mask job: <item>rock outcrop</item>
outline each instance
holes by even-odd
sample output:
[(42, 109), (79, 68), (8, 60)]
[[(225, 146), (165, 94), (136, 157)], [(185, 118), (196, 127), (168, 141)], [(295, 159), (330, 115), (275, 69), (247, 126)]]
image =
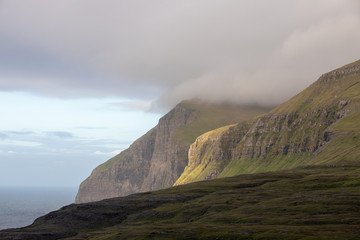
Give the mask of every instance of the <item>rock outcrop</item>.
[(355, 153), (357, 147), (360, 147), (360, 141), (356, 142), (360, 134), (360, 61), (356, 62), (322, 75), (318, 80), (298, 95), (264, 115), (236, 125), (224, 127), (204, 134), (197, 139), (191, 146), (189, 152), (189, 163), (184, 172), (174, 185), (221, 177), (233, 176), (244, 173), (253, 173), (288, 169), (307, 164), (332, 164), (347, 161), (360, 161)]
[(93, 170), (92, 174), (81, 184), (76, 199), (77, 203), (89, 202), (141, 192), (155, 190), (172, 186), (182, 173), (188, 162), (188, 151), (190, 144), (194, 141), (196, 137), (207, 131), (214, 129), (223, 125), (242, 121), (253, 117), (266, 111), (265, 109), (259, 108), (248, 108), (246, 109), (233, 106), (208, 104), (198, 101), (184, 101), (159, 120), (158, 125), (132, 144), (128, 149)]

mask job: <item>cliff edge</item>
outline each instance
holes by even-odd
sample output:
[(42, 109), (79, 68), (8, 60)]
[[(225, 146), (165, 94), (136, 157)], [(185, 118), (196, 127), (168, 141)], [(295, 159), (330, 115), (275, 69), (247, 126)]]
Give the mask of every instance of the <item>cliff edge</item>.
[(128, 195), (134, 193), (155, 190), (172, 186), (182, 173), (188, 162), (188, 150), (191, 144), (197, 137), (203, 133), (221, 126), (246, 120), (250, 118), (265, 112), (266, 109), (255, 107), (248, 108), (226, 105), (216, 105), (193, 100), (195, 101), (183, 101), (168, 113), (160, 119), (158, 125), (134, 142), (128, 149), (94, 169), (90, 176), (81, 184), (76, 199), (76, 203), (81, 203), (101, 200), (103, 199)]

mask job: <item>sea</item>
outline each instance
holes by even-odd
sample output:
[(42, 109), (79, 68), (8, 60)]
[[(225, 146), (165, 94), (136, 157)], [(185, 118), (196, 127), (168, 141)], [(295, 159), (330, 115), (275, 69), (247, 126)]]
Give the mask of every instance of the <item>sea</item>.
[(27, 226), (33, 223), (35, 219), (52, 211), (57, 210), (63, 206), (68, 205), (74, 202), (77, 191), (77, 188), (55, 187), (4, 187), (0, 186), (0, 229), (17, 228)]

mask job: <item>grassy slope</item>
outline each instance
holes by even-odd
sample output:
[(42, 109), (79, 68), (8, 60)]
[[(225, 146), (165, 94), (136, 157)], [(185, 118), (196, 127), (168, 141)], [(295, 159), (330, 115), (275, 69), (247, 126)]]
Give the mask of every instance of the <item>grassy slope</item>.
[[(222, 167), (222, 161), (217, 161), (214, 159), (212, 159), (212, 148), (216, 146), (211, 145), (225, 132), (229, 130), (233, 125), (228, 125), (223, 127), (210, 131), (201, 135), (197, 140), (194, 147), (206, 149), (208, 151), (202, 152), (198, 155), (193, 155), (189, 154), (190, 160), (187, 167), (184, 170), (184, 171), (174, 185), (178, 185), (186, 183), (194, 182), (202, 180), (206, 178), (212, 172)], [(195, 161), (199, 159), (202, 161)], [(190, 149), (190, 153), (192, 152)]]
[(312, 167), (282, 172), (247, 175), (185, 185), (152, 193), (155, 194), (191, 194), (196, 193), (202, 195), (197, 198), (188, 201), (165, 204), (155, 208), (129, 216), (123, 224), (106, 229), (95, 234), (90, 239), (96, 240), (101, 239), (173, 239), (218, 239), (342, 239), (355, 239), (359, 236), (360, 212), (360, 167), (343, 167)]
[(293, 240), (300, 239), (304, 240), (317, 239), (358, 239), (360, 230), (360, 166), (352, 165), (332, 165), (300, 168), (285, 171), (243, 175), (193, 183), (153, 192), (106, 200), (89, 204), (71, 205), (60, 210), (49, 214), (36, 221), (33, 225), (27, 228), (0, 232), (0, 239), (34, 239), (43, 240), (58, 239), (62, 236), (69, 240), (78, 240), (82, 239), (95, 240), (138, 239), (256, 239), (260, 240), (283, 239)]
[[(288, 101), (282, 104), (271, 111), (273, 113), (280, 114), (286, 112), (310, 112), (316, 109), (322, 108), (330, 105), (335, 104), (341, 99), (353, 99), (360, 100), (359, 83), (359, 75), (352, 76), (346, 76), (345, 79), (340, 79), (325, 81), (317, 81), (311, 85), (306, 89)], [(333, 70), (336, 71), (340, 70), (360, 64), (360, 60), (344, 66), (340, 68)]]
[(333, 139), (318, 152), (316, 156), (315, 155), (309, 164), (321, 164), (338, 163), (342, 162), (346, 163), (349, 162), (360, 161), (360, 109), (347, 117), (337, 122), (328, 129), (332, 131), (337, 133), (336, 134)]
[(262, 114), (269, 110), (265, 108), (252, 106), (248, 107), (244, 107), (234, 106), (226, 104), (221, 105), (205, 103), (201, 101), (197, 100), (193, 100), (189, 101), (183, 101), (179, 104), (186, 108), (194, 110), (197, 117), (195, 121), (191, 124), (180, 127), (174, 135), (174, 137), (187, 144), (192, 144), (198, 136), (210, 130), (216, 129), (223, 126), (240, 122), (247, 120), (261, 114)]
[[(307, 164), (317, 164), (347, 162), (356, 162), (360, 160), (360, 141), (357, 141), (360, 137), (360, 75), (357, 74), (334, 80), (320, 81), (316, 82), (299, 94), (283, 104), (272, 110), (270, 113), (275, 115), (295, 113), (307, 117), (309, 122), (316, 122), (318, 115), (313, 111), (330, 110), (338, 105), (340, 101), (350, 101), (345, 108), (352, 113), (341, 119), (328, 127), (324, 126), (311, 127), (301, 126), (290, 133), (284, 131), (280, 135), (284, 142), (300, 142), (305, 138), (311, 139), (312, 135), (326, 131), (335, 133), (332, 139), (321, 148), (314, 153), (309, 152), (293, 154), (268, 156), (268, 159), (247, 159), (240, 161), (232, 161), (222, 174), (221, 177), (231, 176), (241, 173), (254, 173), (268, 171), (273, 171), (287, 169)], [(360, 63), (359, 60), (336, 70), (340, 70)]]
[[(360, 145), (360, 74), (333, 78), (326, 75), (293, 98), (264, 115), (241, 124), (229, 130), (223, 128), (219, 138), (231, 138), (235, 139), (240, 137), (238, 129), (246, 124), (253, 126), (263, 116), (279, 116), (290, 115), (297, 116), (294, 121), (299, 121), (299, 125), (294, 124), (284, 128), (279, 132), (263, 132), (254, 136), (253, 145), (273, 139), (272, 151), (267, 154), (250, 158), (243, 157), (226, 160), (214, 156), (214, 141), (204, 141), (199, 147), (203, 145), (209, 146), (200, 151), (207, 154), (200, 155), (201, 160), (194, 163), (190, 160), (189, 164), (176, 184), (180, 184), (203, 180), (213, 170), (220, 172), (219, 177), (227, 177), (247, 173), (255, 173), (288, 169), (309, 164), (323, 164), (359, 161)], [(333, 132), (331, 140), (315, 152), (310, 151), (301, 151), (297, 153), (279, 154), (276, 150), (285, 145), (299, 146), (306, 141), (310, 142), (310, 146), (314, 148), (318, 143), (316, 139), (321, 139), (324, 131)], [(327, 119), (322, 112), (327, 110), (329, 115), (335, 114), (336, 108), (340, 101), (349, 101), (344, 109), (351, 113), (328, 127)], [(211, 136), (214, 140), (219, 134), (219, 130), (209, 132), (203, 135)], [(236, 147), (224, 146), (236, 152), (236, 148), (244, 147), (244, 141), (241, 141)], [(360, 63), (358, 61), (333, 71), (342, 70)], [(262, 120), (271, 127), (273, 123), (266, 120)], [(218, 147), (222, 144), (218, 143)]]

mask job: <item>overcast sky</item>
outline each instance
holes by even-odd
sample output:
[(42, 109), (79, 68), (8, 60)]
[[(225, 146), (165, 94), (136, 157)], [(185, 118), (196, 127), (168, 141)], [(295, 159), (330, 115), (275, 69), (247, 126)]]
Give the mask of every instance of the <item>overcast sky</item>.
[[(131, 142), (155, 125), (160, 115), (183, 99), (200, 98), (212, 101), (227, 101), (243, 104), (277, 105), (297, 93), (316, 80), (322, 73), (356, 60), (360, 59), (360, 0), (172, 0), (126, 0), (121, 1), (99, 0), (63, 0), (59, 1), (37, 0), (0, 0), (0, 110), (5, 117), (0, 118), (0, 185), (43, 184), (76, 185), (89, 174), (93, 167), (127, 146)], [(43, 172), (51, 173), (55, 180), (46, 182), (48, 175)], [(68, 179), (64, 182), (60, 182), (67, 170)], [(39, 176), (37, 181), (28, 180), (34, 175)], [(35, 161), (38, 167), (29, 168)]]

